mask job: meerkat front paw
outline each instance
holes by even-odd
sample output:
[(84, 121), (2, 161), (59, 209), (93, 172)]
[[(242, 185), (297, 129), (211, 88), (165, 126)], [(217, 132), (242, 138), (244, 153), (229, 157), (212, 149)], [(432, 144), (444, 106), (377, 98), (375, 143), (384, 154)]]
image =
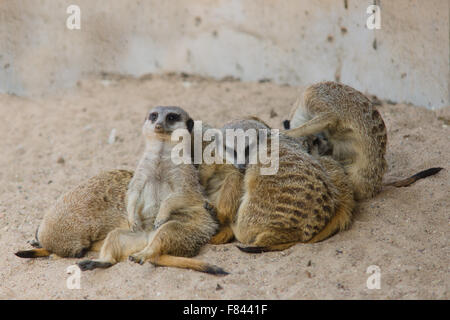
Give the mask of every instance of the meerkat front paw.
[(131, 224), (130, 225), (130, 229), (134, 232), (139, 232), (144, 231), (144, 229), (141, 221), (135, 221)]
[(144, 255), (139, 253), (134, 254), (129, 256), (129, 260), (139, 264), (142, 265), (144, 264), (146, 259)]
[(39, 242), (34, 239), (33, 240), (29, 240), (26, 242), (32, 246), (32, 247), (37, 248), (42, 248), (42, 247)]
[(132, 215), (129, 215), (128, 220), (129, 228), (134, 232), (144, 231), (143, 230), (143, 224), (141, 220), (138, 215), (134, 214), (130, 214)]
[(156, 219), (154, 223), (154, 230), (158, 229), (161, 226), (169, 220), (168, 218), (163, 218), (165, 219)]

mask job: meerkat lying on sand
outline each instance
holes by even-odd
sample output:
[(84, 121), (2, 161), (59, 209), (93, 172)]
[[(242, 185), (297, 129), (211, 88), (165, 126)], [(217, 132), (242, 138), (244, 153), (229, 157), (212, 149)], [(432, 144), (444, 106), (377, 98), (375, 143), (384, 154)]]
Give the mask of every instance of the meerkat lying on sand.
[(18, 251), (16, 255), (23, 258), (45, 257), (54, 254), (60, 257), (82, 257), (89, 250), (98, 251), (109, 232), (116, 228), (127, 227), (127, 214), (125, 206), (125, 200), (127, 188), (134, 173), (124, 170), (114, 170), (102, 173), (91, 178), (60, 197), (56, 202), (46, 213), (36, 233), (36, 239), (30, 243), (37, 249)]

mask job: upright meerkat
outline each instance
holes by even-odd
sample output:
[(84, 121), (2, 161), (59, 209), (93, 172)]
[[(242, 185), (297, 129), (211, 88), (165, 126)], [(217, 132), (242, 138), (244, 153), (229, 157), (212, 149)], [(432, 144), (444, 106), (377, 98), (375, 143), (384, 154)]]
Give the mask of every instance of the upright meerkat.
[(127, 214), (125, 206), (125, 200), (127, 188), (134, 173), (124, 170), (114, 170), (112, 171), (104, 172), (87, 180), (68, 192), (62, 195), (46, 213), (36, 233), (36, 239), (30, 243), (37, 249), (18, 251), (16, 255), (23, 258), (29, 258), (44, 257), (53, 254), (62, 257), (82, 257), (89, 250), (98, 251), (107, 235), (113, 229), (127, 226)]
[(213, 274), (227, 274), (221, 268), (190, 258), (198, 254), (201, 247), (208, 242), (217, 230), (218, 224), (214, 213), (205, 196), (204, 191), (199, 182), (198, 173), (192, 164), (176, 164), (172, 159), (172, 149), (180, 142), (171, 140), (171, 134), (178, 129), (185, 129), (190, 133), (193, 127), (193, 121), (185, 111), (178, 107), (157, 107), (151, 110), (143, 126), (143, 132), (146, 142), (146, 148), (128, 188), (127, 203), (128, 221), (134, 233), (126, 230), (117, 230), (111, 233), (106, 240), (102, 249), (98, 260), (80, 262), (79, 266), (84, 270), (93, 269), (97, 267), (107, 267), (129, 255), (129, 259), (141, 264), (148, 261), (156, 265), (186, 268)]
[[(332, 148), (325, 149), (331, 152), (333, 158), (342, 164), (353, 186), (354, 195), (356, 200), (370, 198), (377, 194), (383, 186), (382, 180), (387, 168), (385, 157), (387, 141), (387, 133), (384, 121), (369, 99), (360, 92), (348, 86), (334, 82), (322, 82), (308, 87), (302, 97), (298, 98), (293, 107), (290, 120), (284, 120), (285, 134), (292, 137), (305, 137), (314, 135), (319, 136), (328, 141)], [(400, 187), (409, 185), (417, 180), (439, 172), (442, 168), (431, 168), (404, 180), (388, 184)]]
[[(225, 223), (213, 238), (213, 243), (226, 243), (234, 237), (241, 243), (252, 246), (240, 249), (247, 252), (258, 252), (285, 249), (299, 242), (315, 242), (324, 240), (340, 230), (346, 229), (350, 225), (354, 206), (354, 200), (351, 185), (341, 165), (330, 157), (324, 156), (317, 160), (298, 147), (298, 142), (288, 136), (279, 135), (279, 169), (275, 175), (263, 175), (259, 172), (263, 164), (247, 164), (244, 174), (230, 164), (214, 165), (201, 164), (199, 169), (200, 179), (205, 185), (207, 194), (212, 195), (211, 200), (216, 207), (219, 221)], [(228, 129), (269, 128), (255, 119), (231, 122), (223, 128)], [(269, 137), (267, 144), (268, 152), (272, 152)], [(232, 153), (237, 150), (225, 150)]]

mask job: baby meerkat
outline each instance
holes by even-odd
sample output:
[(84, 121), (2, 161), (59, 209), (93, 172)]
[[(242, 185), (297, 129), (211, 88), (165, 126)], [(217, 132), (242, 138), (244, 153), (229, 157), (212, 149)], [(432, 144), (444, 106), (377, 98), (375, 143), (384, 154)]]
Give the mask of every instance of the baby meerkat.
[[(213, 202), (217, 207), (218, 221), (229, 223), (221, 226), (220, 232), (212, 239), (218, 240), (214, 243), (227, 242), (234, 237), (242, 243), (251, 246), (239, 249), (248, 252), (259, 252), (285, 249), (299, 242), (308, 243), (321, 241), (350, 226), (354, 201), (351, 185), (341, 165), (330, 157), (324, 156), (317, 160), (298, 147), (298, 142), (287, 136), (279, 135), (279, 171), (272, 175), (262, 175), (260, 170), (263, 165), (259, 163), (246, 165), (245, 173), (238, 174), (243, 168), (239, 165), (233, 170), (230, 164), (214, 165), (200, 164), (200, 178), (206, 189), (214, 194)], [(255, 119), (230, 122), (223, 129), (269, 128)], [(224, 188), (225, 183), (219, 183), (213, 179), (220, 173), (225, 175), (224, 181), (233, 176), (228, 187)], [(267, 151), (272, 153), (270, 137), (267, 142)], [(223, 202), (223, 207), (215, 203), (214, 198)], [(228, 150), (224, 152), (233, 153), (238, 150)], [(250, 150), (254, 147), (246, 145)], [(214, 192), (219, 185), (219, 191)], [(232, 193), (231, 197), (226, 193)], [(236, 199), (240, 200), (236, 205)]]
[[(187, 112), (178, 107), (157, 107), (151, 110), (143, 126), (143, 132), (146, 142), (146, 148), (128, 188), (127, 199), (127, 208), (129, 224), (134, 233), (126, 230), (116, 230), (107, 239), (101, 251), (99, 260), (93, 261), (85, 261), (79, 264), (83, 270), (92, 269), (98, 267), (107, 267), (124, 258), (125, 254), (129, 254), (129, 260), (142, 264), (147, 261), (160, 266), (167, 266), (191, 269), (212, 274), (227, 274), (221, 268), (190, 258), (198, 254), (201, 247), (208, 242), (217, 230), (218, 225), (213, 208), (208, 202), (203, 189), (199, 182), (198, 173), (195, 167), (191, 164), (187, 163), (176, 164), (172, 158), (173, 148), (180, 142), (171, 140), (171, 134), (178, 129), (186, 129), (189, 135), (192, 130), (194, 124)], [(128, 248), (131, 243), (133, 248)]]
[[(384, 121), (369, 99), (360, 92), (348, 86), (334, 82), (322, 82), (308, 87), (301, 98), (298, 98), (293, 107), (291, 119), (283, 122), (285, 129), (284, 134), (293, 137), (300, 137), (315, 136), (321, 144), (325, 143), (327, 147), (321, 151), (322, 155), (327, 152), (331, 153), (332, 157), (343, 165), (353, 186), (354, 195), (356, 200), (366, 199), (375, 196), (382, 188), (382, 180), (387, 168), (385, 157), (387, 141), (387, 133)], [(407, 179), (388, 184), (396, 186), (407, 186), (417, 180), (439, 172), (442, 168), (432, 168), (421, 172)]]
[(108, 233), (113, 229), (127, 226), (127, 215), (125, 205), (125, 200), (127, 188), (134, 173), (124, 170), (114, 170), (112, 171), (104, 172), (87, 180), (68, 192), (62, 195), (46, 213), (36, 233), (36, 239), (30, 243), (37, 249), (18, 251), (16, 255), (23, 258), (29, 258), (44, 257), (53, 254), (62, 257), (82, 257), (89, 250), (98, 251)]

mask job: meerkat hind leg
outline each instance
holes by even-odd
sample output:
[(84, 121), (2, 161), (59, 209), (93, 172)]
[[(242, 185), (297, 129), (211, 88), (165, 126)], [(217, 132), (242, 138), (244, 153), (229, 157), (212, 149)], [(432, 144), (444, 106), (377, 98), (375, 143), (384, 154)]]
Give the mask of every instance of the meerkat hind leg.
[(161, 235), (169, 235), (173, 225), (178, 223), (172, 221), (164, 224), (156, 230), (149, 235), (146, 246), (141, 250), (133, 254), (129, 255), (129, 260), (137, 263), (142, 264), (146, 261), (153, 258), (157, 255), (160, 255), (162, 250), (162, 244)]
[(141, 264), (141, 265), (146, 261), (158, 266), (183, 268), (216, 275), (227, 275), (228, 273), (219, 267), (196, 259), (165, 254), (164, 252), (168, 250), (165, 246), (169, 243), (173, 243), (175, 239), (163, 239), (163, 237), (167, 237), (172, 234), (174, 234), (175, 229), (179, 227), (176, 222), (168, 222), (150, 235), (147, 246), (141, 251), (129, 256), (129, 260)]
[[(170, 216), (174, 211), (189, 207), (193, 207), (199, 204), (197, 199), (193, 199), (192, 196), (180, 193), (181, 194), (176, 194), (172, 195), (161, 203), (161, 205), (157, 215), (155, 219), (154, 225), (155, 229), (157, 229), (166, 222), (170, 220)], [(208, 209), (210, 205), (209, 203), (203, 203), (201, 207), (211, 212), (212, 209)]]
[(209, 243), (212, 244), (218, 245), (219, 244), (225, 244), (231, 242), (234, 238), (234, 234), (232, 229), (230, 225), (227, 225), (220, 228), (218, 233), (215, 234), (211, 239)]
[(102, 246), (100, 251), (99, 258), (94, 260), (84, 260), (78, 263), (78, 265), (82, 271), (91, 270), (98, 268), (108, 268), (120, 261), (124, 260), (130, 255), (143, 249), (147, 245), (148, 234), (145, 232), (133, 232), (127, 229), (115, 229), (109, 233)]
[(341, 206), (337, 211), (335, 215), (331, 220), (318, 234), (308, 241), (308, 243), (313, 243), (320, 242), (329, 238), (333, 236), (339, 232), (339, 231), (347, 229), (351, 222), (352, 216), (351, 209), (345, 206)]

